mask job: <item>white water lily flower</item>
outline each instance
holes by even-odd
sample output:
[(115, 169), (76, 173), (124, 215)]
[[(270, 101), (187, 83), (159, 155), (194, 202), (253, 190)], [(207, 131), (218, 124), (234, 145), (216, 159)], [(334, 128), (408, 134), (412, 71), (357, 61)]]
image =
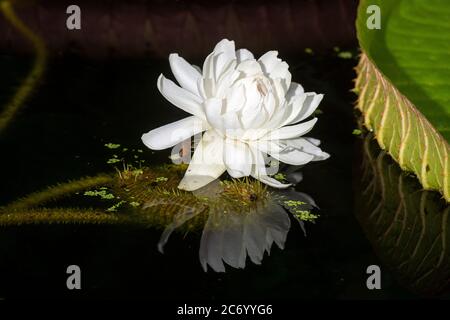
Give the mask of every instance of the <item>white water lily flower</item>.
[(196, 148), (184, 177), (178, 188), (191, 191), (195, 190), (218, 178), (226, 171), (234, 178), (251, 176), (273, 187), (284, 188), (289, 186), (269, 176), (266, 166), (268, 155), (284, 163), (295, 165), (303, 165), (309, 162), (327, 159), (330, 156), (318, 147), (320, 140), (302, 137), (311, 130), (316, 122), (317, 118), (302, 122), (314, 113), (324, 95), (311, 92), (305, 92), (300, 84), (292, 82), (288, 64), (277, 57), (277, 51), (269, 51), (256, 60), (251, 52), (245, 49), (235, 50), (235, 42), (224, 39), (217, 44), (213, 51), (205, 60), (203, 70), (191, 65), (177, 54), (171, 54), (169, 58), (171, 69), (180, 86), (160, 75), (157, 85), (162, 94), (169, 102), (192, 115), (183, 119), (150, 131), (142, 136), (143, 143), (151, 149), (160, 150), (174, 146), (197, 134), (204, 132)]

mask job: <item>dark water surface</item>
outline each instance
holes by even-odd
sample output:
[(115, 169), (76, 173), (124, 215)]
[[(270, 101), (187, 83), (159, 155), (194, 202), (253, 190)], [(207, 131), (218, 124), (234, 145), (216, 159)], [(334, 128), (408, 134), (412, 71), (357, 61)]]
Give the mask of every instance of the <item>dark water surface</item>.
[[(227, 273), (203, 272), (198, 257), (200, 232), (186, 234), (174, 233), (166, 246), (164, 254), (159, 253), (156, 246), (162, 230), (149, 227), (131, 227), (127, 225), (32, 225), (0, 227), (0, 298), (24, 296), (35, 297), (144, 297), (189, 299), (254, 298), (294, 299), (308, 298), (410, 298), (425, 295), (445, 295), (445, 287), (423, 289), (420, 285), (410, 286), (419, 278), (430, 275), (441, 284), (448, 283), (448, 252), (438, 246), (449, 241), (438, 232), (424, 244), (417, 245), (418, 256), (424, 246), (420, 260), (441, 263), (435, 273), (432, 265), (425, 269), (419, 261), (417, 274), (405, 277), (402, 269), (410, 264), (410, 256), (395, 262), (389, 250), (408, 251), (415, 234), (428, 233), (427, 227), (420, 228), (421, 219), (410, 228), (410, 241), (379, 244), (379, 233), (386, 234), (374, 227), (376, 221), (384, 221), (377, 206), (381, 201), (374, 188), (371, 198), (361, 192), (374, 180), (363, 165), (369, 163), (363, 139), (351, 134), (357, 126), (352, 106), (356, 97), (350, 92), (356, 59), (340, 59), (333, 53), (321, 56), (304, 54), (294, 58), (285, 58), (290, 65), (293, 80), (302, 84), (307, 91), (325, 93), (318, 124), (309, 135), (322, 140), (322, 149), (331, 154), (331, 159), (307, 165), (303, 171), (304, 179), (296, 188), (312, 196), (320, 208), (320, 217), (316, 223), (306, 225), (307, 238), (298, 224), (292, 223), (284, 251), (273, 245), (270, 256), (265, 256), (261, 265), (255, 265), (248, 261), (245, 270), (227, 268)], [(169, 150), (154, 153), (143, 146), (140, 139), (143, 132), (183, 117), (184, 113), (171, 105), (160, 95), (156, 87), (156, 80), (160, 72), (171, 77), (168, 61), (143, 60), (86, 61), (75, 58), (53, 60), (42, 83), (8, 129), (0, 133), (2, 180), (0, 184), (0, 206), (27, 194), (61, 182), (112, 170), (106, 161), (112, 153), (102, 145), (112, 142), (131, 148), (145, 149), (144, 158), (148, 165), (168, 162)], [(5, 103), (28, 69), (29, 60), (2, 56), (0, 60), (1, 106)], [(448, 211), (435, 194), (431, 193), (424, 199), (429, 214), (439, 217), (432, 228), (447, 231), (447, 220), (438, 220)], [(80, 265), (82, 272), (82, 290), (75, 292), (66, 289), (66, 267), (72, 264)], [(382, 290), (368, 290), (366, 286), (366, 268), (374, 263), (382, 269)], [(381, 210), (387, 219), (395, 215), (396, 201), (394, 197), (381, 208), (394, 207), (393, 211)], [(405, 211), (405, 216), (420, 217), (420, 202)], [(413, 186), (407, 192), (423, 197), (413, 177), (405, 177)], [(394, 187), (399, 183), (392, 176), (402, 174), (390, 169)], [(372, 146), (373, 157), (377, 157), (379, 150)], [(388, 168), (396, 167), (394, 163), (387, 163)]]

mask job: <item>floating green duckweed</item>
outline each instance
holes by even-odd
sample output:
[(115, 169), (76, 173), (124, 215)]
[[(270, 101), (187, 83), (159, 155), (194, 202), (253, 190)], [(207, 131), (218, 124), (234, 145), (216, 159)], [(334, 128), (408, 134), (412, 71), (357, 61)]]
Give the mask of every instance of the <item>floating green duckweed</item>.
[(99, 190), (93, 190), (85, 191), (84, 195), (87, 196), (96, 197), (100, 197), (101, 199), (108, 200), (113, 199), (116, 197), (111, 193), (107, 192), (107, 188), (103, 188)]
[(118, 208), (122, 206), (122, 205), (126, 203), (126, 201), (124, 200), (122, 200), (118, 202), (117, 203), (110, 207), (105, 211), (110, 212), (116, 212)]
[(279, 181), (285, 181), (286, 179), (286, 175), (282, 173), (278, 173), (274, 175), (274, 178)]
[(284, 201), (284, 204), (290, 207), (298, 207), (302, 205), (304, 205), (307, 203), (300, 201), (291, 200), (288, 200)]
[(112, 157), (114, 158), (111, 158), (107, 160), (107, 164), (115, 164), (121, 162), (122, 160)]
[(155, 180), (155, 182), (159, 183), (160, 182), (164, 182), (168, 181), (168, 178), (164, 177), (157, 177)]
[(362, 131), (359, 129), (354, 129), (352, 132), (353, 135), (357, 135), (357, 136), (362, 134)]
[(307, 207), (308, 209), (309, 204), (305, 202), (296, 200), (284, 200), (282, 204), (290, 212), (298, 219), (303, 221), (314, 222), (319, 216), (306, 209)]
[(320, 215), (312, 214), (310, 211), (306, 210), (295, 210), (291, 211), (294, 216), (298, 219), (303, 221), (314, 222), (319, 216)]
[(104, 145), (106, 148), (111, 149), (117, 149), (121, 147), (121, 145), (120, 144), (108, 143)]
[(314, 111), (314, 115), (319, 115), (323, 114), (323, 111), (320, 109), (318, 108)]
[(342, 59), (350, 59), (354, 56), (353, 55), (350, 51), (342, 51), (337, 54), (338, 57)]

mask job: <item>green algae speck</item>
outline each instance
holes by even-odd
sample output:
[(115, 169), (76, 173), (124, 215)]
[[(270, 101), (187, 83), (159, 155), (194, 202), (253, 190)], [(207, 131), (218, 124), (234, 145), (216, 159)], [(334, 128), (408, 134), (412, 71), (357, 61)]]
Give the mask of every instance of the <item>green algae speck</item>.
[(121, 145), (120, 144), (108, 143), (104, 145), (106, 148), (111, 149), (116, 149), (120, 148)]
[(99, 190), (97, 190), (85, 191), (84, 195), (87, 196), (95, 197), (99, 197), (102, 199), (107, 200), (114, 199), (115, 197), (112, 193), (108, 193), (105, 188), (106, 187), (104, 187)]
[(282, 173), (278, 173), (274, 175), (274, 178), (279, 181), (286, 181), (286, 175), (285, 175)]

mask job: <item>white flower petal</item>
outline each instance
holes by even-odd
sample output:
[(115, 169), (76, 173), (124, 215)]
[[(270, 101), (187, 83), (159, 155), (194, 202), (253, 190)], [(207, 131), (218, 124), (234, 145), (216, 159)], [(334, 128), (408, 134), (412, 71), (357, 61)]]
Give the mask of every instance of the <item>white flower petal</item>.
[[(309, 154), (313, 155), (314, 157), (312, 161), (319, 161), (328, 159), (330, 156), (328, 153), (324, 152), (318, 147), (312, 143), (308, 140), (310, 138), (299, 138), (295, 139), (286, 140), (287, 145), (302, 151)], [(315, 142), (317, 143), (317, 139), (315, 139), (316, 141)]]
[(203, 98), (205, 99), (216, 96), (215, 95), (216, 89), (216, 82), (211, 78), (204, 78), (202, 82), (202, 85), (203, 89), (200, 89), (199, 92), (201, 92), (203, 94)]
[(280, 152), (276, 152), (270, 153), (271, 156), (278, 160), (287, 164), (294, 165), (303, 165), (312, 161), (314, 161), (313, 160), (315, 156), (311, 154), (303, 152), (297, 149), (291, 147), (284, 150)]
[(145, 145), (149, 148), (155, 150), (162, 150), (173, 146), (189, 138), (194, 135), (203, 131), (207, 129), (207, 125), (201, 120), (194, 116), (191, 116), (175, 122), (174, 122), (152, 130), (146, 134), (142, 135), (142, 140)]
[(221, 41), (217, 43), (213, 51), (213, 53), (217, 54), (220, 53), (225, 53), (230, 59), (231, 60), (236, 58), (235, 48), (235, 44), (233, 40), (223, 39)]
[(234, 178), (239, 178), (251, 175), (252, 163), (252, 155), (250, 150), (247, 144), (236, 140), (226, 139), (225, 142), (224, 158), (224, 162), (227, 168), (228, 173)]
[(222, 39), (215, 47), (213, 53), (214, 54), (213, 63), (214, 68), (213, 73), (215, 76), (216, 81), (224, 71), (231, 61), (236, 59), (235, 45), (234, 42), (227, 39)]
[(291, 82), (291, 84), (286, 94), (286, 100), (289, 101), (294, 97), (297, 96), (304, 94), (304, 89), (300, 84), (295, 82)]
[(225, 109), (224, 100), (215, 98), (211, 98), (213, 99), (208, 99), (205, 103), (206, 116), (207, 120), (211, 126), (220, 131), (224, 133), (228, 130), (230, 134), (234, 133), (234, 134), (238, 133), (235, 130), (241, 129), (241, 125), (238, 116), (237, 112), (231, 112), (223, 113)]
[(253, 177), (270, 186), (275, 188), (282, 189), (292, 186), (292, 184), (284, 184), (275, 179), (270, 177), (271, 176), (263, 175), (253, 175)]
[(200, 72), (191, 65), (184, 59), (177, 54), (174, 53), (169, 55), (169, 61), (172, 71), (176, 79), (181, 86), (185, 89), (198, 96), (200, 95), (197, 85), (198, 80), (201, 76)]
[(256, 141), (252, 141), (250, 145), (251, 147), (259, 150), (265, 154), (276, 153), (282, 152), (285, 147), (270, 140), (258, 140)]
[(304, 137), (304, 139), (305, 139), (309, 142), (315, 145), (315, 146), (319, 146), (321, 143), (322, 142), (318, 139), (317, 139), (310, 137)]
[(291, 81), (291, 74), (289, 71), (289, 65), (277, 57), (278, 53), (277, 51), (269, 51), (259, 58), (259, 62), (266, 76), (272, 79), (280, 79), (283, 88), (284, 94), (287, 92), (290, 87)]
[(174, 105), (183, 110), (202, 119), (205, 119), (205, 115), (202, 109), (202, 101), (200, 97), (178, 86), (172, 81), (167, 79), (161, 74), (159, 78), (157, 83), (158, 88), (163, 96), (170, 102)]
[(203, 70), (202, 74), (204, 78), (209, 79), (213, 79), (214, 77), (214, 69), (213, 62), (215, 55), (215, 53), (213, 52), (208, 55), (203, 64)]
[(256, 145), (259, 150), (267, 154), (278, 160), (287, 164), (294, 165), (303, 165), (311, 161), (315, 158), (315, 155), (310, 154), (302, 151), (301, 148), (297, 149), (293, 146), (290, 146), (287, 141), (282, 141), (279, 143), (272, 141), (266, 141), (266, 144), (262, 141)]
[(321, 155), (315, 155), (313, 160), (311, 161), (322, 161), (327, 159), (330, 158), (330, 154), (326, 153), (327, 152), (322, 152)]
[(195, 65), (192, 65), (193, 68), (197, 70), (200, 74), (202, 74), (202, 70), (199, 66)]
[(285, 61), (281, 62), (273, 68), (274, 69), (270, 72), (269, 77), (273, 79), (280, 79), (280, 82), (282, 86), (284, 95), (287, 93), (290, 87), (291, 81), (291, 74), (289, 71), (289, 66)]
[(317, 118), (313, 118), (313, 119), (296, 125), (288, 126), (283, 127), (272, 131), (265, 135), (261, 140), (280, 140), (296, 138), (301, 136), (305, 134), (311, 130), (317, 121)]
[(185, 175), (177, 188), (183, 189), (188, 191), (192, 191), (204, 186), (216, 179), (226, 170), (225, 164), (223, 162), (223, 138), (213, 131), (211, 130), (205, 132), (198, 145), (195, 150), (195, 151)]
[(264, 73), (269, 74), (274, 69), (277, 64), (281, 62), (281, 59), (278, 58), (278, 51), (269, 51), (262, 55), (258, 60), (261, 65), (264, 72)]
[(277, 125), (277, 127), (282, 127), (292, 123), (294, 123), (295, 119), (303, 112), (303, 105), (305, 100), (307, 96), (305, 94), (301, 94), (301, 95), (291, 98), (291, 102), (285, 107), (287, 108), (286, 113), (287, 117), (284, 118), (282, 122)]
[(259, 150), (251, 146), (251, 150), (253, 155), (253, 159), (254, 163), (252, 167), (252, 171), (251, 176), (257, 179), (266, 184), (275, 188), (288, 188), (293, 184), (284, 184), (275, 179), (268, 176), (267, 171), (265, 165), (264, 157), (263, 153)]
[(237, 65), (236, 70), (241, 72), (245, 74), (245, 76), (250, 77), (262, 74), (262, 70), (260, 65), (257, 61), (253, 60), (246, 60)]
[(271, 80), (273, 91), (273, 93), (279, 107), (283, 106), (286, 100), (286, 95), (287, 89), (285, 85), (284, 84), (284, 80), (279, 78), (275, 79)]
[[(290, 77), (289, 66), (286, 62), (282, 61), (281, 61), (273, 67), (269, 74), (271, 77), (272, 78), (286, 78)], [(289, 89), (290, 83), (289, 81), (289, 86), (286, 88)]]
[[(202, 77), (197, 80), (197, 89), (202, 100), (206, 100), (207, 99), (207, 95), (205, 86), (208, 84), (204, 83), (208, 81), (207, 80), (202, 78)], [(211, 90), (211, 88), (208, 88), (208, 90)]]
[(259, 128), (267, 119), (268, 115), (261, 103), (253, 108), (248, 107), (246, 106), (242, 111), (240, 115), (240, 119), (243, 127), (244, 129), (248, 129)]
[(211, 126), (215, 128), (215, 129), (222, 130), (224, 129), (223, 125), (222, 116), (223, 100), (215, 98), (212, 98), (205, 101), (205, 108), (206, 116), (207, 120)]
[(225, 97), (230, 88), (230, 86), (235, 80), (239, 75), (239, 73), (235, 71), (236, 69), (236, 61), (232, 60), (224, 69), (217, 80), (216, 86), (214, 94), (215, 97)]
[[(208, 79), (212, 79), (217, 80), (224, 70), (224, 69), (231, 61), (236, 59), (236, 52), (234, 46), (234, 42), (227, 39), (223, 39), (218, 43), (216, 45), (213, 52), (210, 53), (203, 64), (203, 76)], [(221, 58), (219, 59), (219, 55)]]
[[(284, 103), (282, 107), (278, 107), (273, 113), (270, 119), (266, 122), (262, 128), (263, 129), (264, 129), (266, 133), (272, 131), (272, 130), (280, 128), (287, 118), (290, 117), (292, 108)], [(255, 139), (258, 139), (264, 135), (258, 135), (260, 136), (255, 136)], [(264, 131), (260, 131), (261, 134)]]
[(276, 109), (278, 104), (277, 105), (276, 99), (273, 93), (272, 92), (268, 92), (266, 96), (264, 97), (263, 101), (263, 105), (268, 115), (272, 116), (274, 113)]
[(293, 147), (308, 153), (315, 155), (320, 155), (323, 151), (318, 147), (310, 142), (306, 139), (301, 137), (302, 138), (290, 139), (285, 141), (285, 143), (289, 146)]
[(240, 63), (246, 60), (253, 60), (255, 59), (254, 56), (249, 50), (245, 49), (240, 49), (236, 51), (237, 62)]
[(245, 89), (243, 84), (240, 84), (228, 93), (226, 100), (226, 112), (236, 112), (243, 108), (245, 104), (246, 101), (245, 96)]
[(287, 123), (288, 124), (293, 124), (301, 121), (307, 118), (308, 117), (316, 110), (323, 98), (323, 94), (307, 93), (306, 92), (306, 97), (302, 104), (301, 110), (298, 114), (291, 122)]

